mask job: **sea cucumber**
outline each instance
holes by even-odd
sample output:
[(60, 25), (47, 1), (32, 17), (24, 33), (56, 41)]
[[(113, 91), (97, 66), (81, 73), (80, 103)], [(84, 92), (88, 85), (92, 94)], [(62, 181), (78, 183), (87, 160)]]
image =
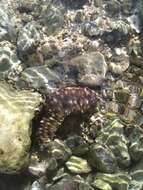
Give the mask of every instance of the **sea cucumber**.
[(40, 125), (37, 132), (38, 141), (40, 145), (44, 145), (48, 142), (50, 138), (53, 138), (56, 132), (62, 124), (66, 117), (73, 114), (83, 114), (89, 111), (94, 109), (98, 100), (96, 92), (88, 88), (84, 87), (64, 87), (50, 94), (46, 97), (46, 102), (45, 111), (44, 109), (45, 114), (43, 118), (40, 123)]

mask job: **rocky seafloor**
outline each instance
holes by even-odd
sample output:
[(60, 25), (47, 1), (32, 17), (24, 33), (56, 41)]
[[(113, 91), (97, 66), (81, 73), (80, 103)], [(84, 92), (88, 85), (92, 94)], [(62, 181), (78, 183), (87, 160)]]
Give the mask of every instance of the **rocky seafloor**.
[(0, 190), (143, 190), (143, 55), (143, 0), (19, 0), (0, 0), (0, 7)]

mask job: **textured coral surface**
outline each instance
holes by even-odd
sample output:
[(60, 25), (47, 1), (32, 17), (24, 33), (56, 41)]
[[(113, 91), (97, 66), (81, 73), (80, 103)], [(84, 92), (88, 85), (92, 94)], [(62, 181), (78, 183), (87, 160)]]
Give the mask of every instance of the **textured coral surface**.
[(19, 92), (15, 90), (8, 85), (4, 83), (0, 82), (0, 171), (4, 173), (15, 173), (20, 170), (27, 164), (28, 160), (28, 153), (31, 143), (30, 137), (31, 135), (31, 122), (34, 116), (35, 112), (39, 105), (42, 100), (41, 95), (37, 93), (29, 91), (24, 90)]

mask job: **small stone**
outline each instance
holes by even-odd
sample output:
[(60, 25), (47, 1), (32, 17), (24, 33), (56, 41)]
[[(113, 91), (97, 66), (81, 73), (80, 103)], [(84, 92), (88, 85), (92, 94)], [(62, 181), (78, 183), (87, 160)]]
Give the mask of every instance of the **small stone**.
[[(105, 186), (101, 186), (101, 190), (108, 190), (112, 189), (111, 190), (113, 189), (122, 190), (120, 189), (124, 190), (128, 190), (129, 183), (130, 181), (130, 177), (128, 175), (120, 173), (115, 174), (111, 174), (97, 173), (96, 177), (95, 175), (95, 181), (94, 179), (93, 186), (97, 188), (98, 188), (99, 184), (101, 183), (102, 185), (105, 184), (103, 185)], [(100, 190), (100, 187), (99, 188)]]
[(137, 93), (133, 93), (135, 94), (131, 94), (129, 98), (128, 103), (129, 108), (133, 109), (137, 109), (141, 106), (141, 102), (140, 98)]
[(91, 144), (89, 155), (89, 162), (93, 168), (94, 168), (98, 171), (109, 173), (113, 173), (118, 170), (118, 165), (117, 167), (116, 159), (113, 153), (112, 152), (107, 146), (99, 144), (93, 144), (92, 146)]
[(59, 162), (57, 163), (62, 163), (68, 160), (68, 159), (71, 155), (72, 154), (70, 148), (61, 140), (55, 139), (55, 140), (48, 143), (47, 148), (48, 153), (54, 158)]
[(91, 169), (89, 165), (85, 159), (80, 158), (80, 157), (73, 156), (71, 157), (70, 158), (66, 163), (67, 168), (73, 173), (81, 174), (85, 173), (89, 173), (91, 170)]
[(116, 48), (116, 52), (115, 55), (116, 53), (115, 57), (114, 54), (111, 58), (111, 62), (109, 64), (109, 68), (111, 71), (112, 72), (115, 74), (122, 75), (123, 73), (124, 72), (128, 69), (129, 65), (129, 57), (123, 50), (117, 49)]
[(110, 149), (111, 149), (115, 156), (118, 164), (120, 168), (128, 168), (130, 166), (131, 162), (130, 154), (129, 153), (127, 144), (128, 142), (123, 135), (119, 134), (114, 134), (114, 133), (110, 135), (107, 141), (107, 144)]
[[(54, 71), (54, 69), (49, 69), (47, 65), (43, 65), (43, 66), (30, 67), (25, 69), (17, 79), (16, 84), (16, 86), (20, 89), (29, 89), (34, 88), (34, 89), (39, 91), (42, 93), (46, 94), (52, 92), (53, 92), (61, 85), (62, 87), (61, 81), (65, 80), (64, 79), (63, 76), (60, 75), (60, 72)], [(62, 70), (62, 67), (61, 68)]]
[(122, 4), (117, 0), (113, 0), (109, 1), (106, 5), (106, 10), (107, 10), (109, 14), (114, 15), (119, 15), (121, 12), (121, 8)]
[(65, 6), (70, 9), (78, 9), (83, 8), (81, 7), (89, 1), (86, 0), (77, 0), (76, 2), (73, 0), (62, 0), (62, 2), (64, 5)]
[(20, 0), (22, 1), (17, 1), (17, 8), (20, 12), (21, 13), (27, 13), (27, 14), (33, 11), (36, 11), (36, 9), (38, 5), (38, 0)]
[(44, 185), (40, 184), (38, 181), (34, 181), (31, 186), (31, 189), (29, 190), (44, 190), (45, 188), (44, 189)]
[(103, 5), (103, 0), (94, 0), (93, 3), (94, 1), (94, 6), (97, 7), (102, 7)]
[(139, 13), (141, 21), (143, 22), (143, 0), (140, 0), (139, 3), (139, 7), (138, 5), (139, 9)]
[(120, 103), (128, 104), (127, 103), (130, 96), (129, 90), (125, 89), (120, 89), (122, 90), (118, 90), (114, 92), (116, 100)]
[(57, 33), (63, 26), (64, 24), (64, 11), (60, 4), (60, 3), (59, 1), (58, 7), (52, 4), (53, 3), (46, 4), (43, 8), (42, 12), (39, 19), (40, 24), (44, 25), (45, 29), (45, 32), (49, 35)]
[(123, 118), (127, 121), (130, 122), (136, 122), (141, 116), (140, 112), (137, 110), (133, 110), (127, 107), (124, 112)]
[(108, 111), (109, 112), (119, 113), (120, 111), (119, 104), (115, 103), (117, 102), (109, 101), (111, 102), (106, 102), (106, 108)]
[(132, 180), (130, 184), (129, 185), (129, 189), (132, 190), (139, 190), (143, 189), (143, 183), (140, 181)]
[(88, 149), (88, 144), (85, 142), (83, 138), (77, 135), (69, 137), (66, 141), (67, 146), (71, 149), (73, 154), (77, 156), (83, 155), (87, 153), (89, 148)]
[(81, 85), (82, 84), (89, 86), (100, 86), (102, 85), (105, 78), (105, 77), (107, 70), (107, 65), (104, 57), (103, 54), (102, 54), (98, 52), (89, 52), (91, 53), (86, 53), (88, 54), (78, 56), (72, 59), (70, 64), (75, 67), (75, 68), (78, 72), (78, 81)]
[(79, 176), (71, 177), (73, 176), (68, 175), (59, 180), (55, 183), (53, 185), (49, 184), (46, 184), (46, 190), (68, 190), (66, 189), (71, 190), (95, 190), (85, 181), (84, 180), (84, 179)]
[(55, 170), (56, 172), (58, 166), (56, 160), (54, 158), (50, 158), (47, 156), (46, 155), (43, 159), (42, 157), (40, 162), (39, 160), (41, 159), (32, 159), (31, 157), (30, 163), (28, 167), (28, 171), (34, 176), (39, 177), (47, 175), (49, 175), (50, 172), (50, 177), (52, 177), (52, 172), (55, 173)]
[(50, 184), (46, 184), (46, 190), (58, 190), (56, 189), (61, 190), (67, 189), (70, 190), (76, 190), (75, 184), (71, 177), (69, 178), (70, 177), (66, 178), (68, 179), (64, 178), (60, 180), (56, 183), (52, 185)]
[(85, 23), (82, 27), (82, 32), (85, 36), (92, 37), (99, 36), (103, 34), (103, 33), (102, 29), (98, 28), (96, 23), (94, 22), (89, 22)]
[(132, 132), (129, 136), (130, 143), (129, 148), (129, 152), (133, 161), (136, 162), (138, 162), (142, 159), (143, 155), (143, 136), (140, 130), (140, 128), (132, 127)]
[[(129, 25), (127, 21), (126, 22), (122, 20), (112, 21), (111, 19), (110, 22), (109, 26), (110, 30), (106, 30), (106, 32), (104, 29), (104, 32), (102, 36), (105, 42), (106, 43), (111, 46), (111, 45), (115, 44), (114, 45), (118, 47), (119, 45), (123, 44), (127, 45), (130, 38), (129, 38), (131, 31), (132, 30), (130, 25)], [(123, 65), (124, 67), (124, 64)]]
[(106, 182), (101, 179), (96, 179), (92, 184), (92, 186), (99, 189), (100, 190), (112, 190), (112, 188), (109, 183)]
[(27, 56), (35, 51), (35, 50), (39, 43), (41, 39), (41, 33), (39, 29), (39, 25), (35, 22), (34, 21), (32, 22), (28, 22), (20, 31), (18, 35), (17, 43), (17, 47), (18, 55), (21, 59), (25, 59), (25, 56)]
[(135, 30), (137, 32), (135, 33), (140, 33), (141, 32), (141, 28), (140, 23), (139, 15), (135, 13), (135, 14), (132, 15), (127, 18), (127, 19), (130, 24), (131, 28)]

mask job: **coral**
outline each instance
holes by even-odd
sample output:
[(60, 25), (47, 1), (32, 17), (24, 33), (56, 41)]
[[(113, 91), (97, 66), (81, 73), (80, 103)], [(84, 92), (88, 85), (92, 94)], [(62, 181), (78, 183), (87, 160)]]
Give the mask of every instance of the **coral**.
[(0, 117), (0, 172), (5, 173), (16, 173), (18, 172), (28, 164), (28, 160), (29, 150), (31, 143), (30, 137), (31, 135), (31, 122), (34, 117), (36, 109), (39, 109), (40, 102), (42, 102), (42, 100), (41, 95), (35, 92), (27, 91), (25, 90), (21, 91), (17, 91), (12, 88), (4, 82), (0, 82)]

